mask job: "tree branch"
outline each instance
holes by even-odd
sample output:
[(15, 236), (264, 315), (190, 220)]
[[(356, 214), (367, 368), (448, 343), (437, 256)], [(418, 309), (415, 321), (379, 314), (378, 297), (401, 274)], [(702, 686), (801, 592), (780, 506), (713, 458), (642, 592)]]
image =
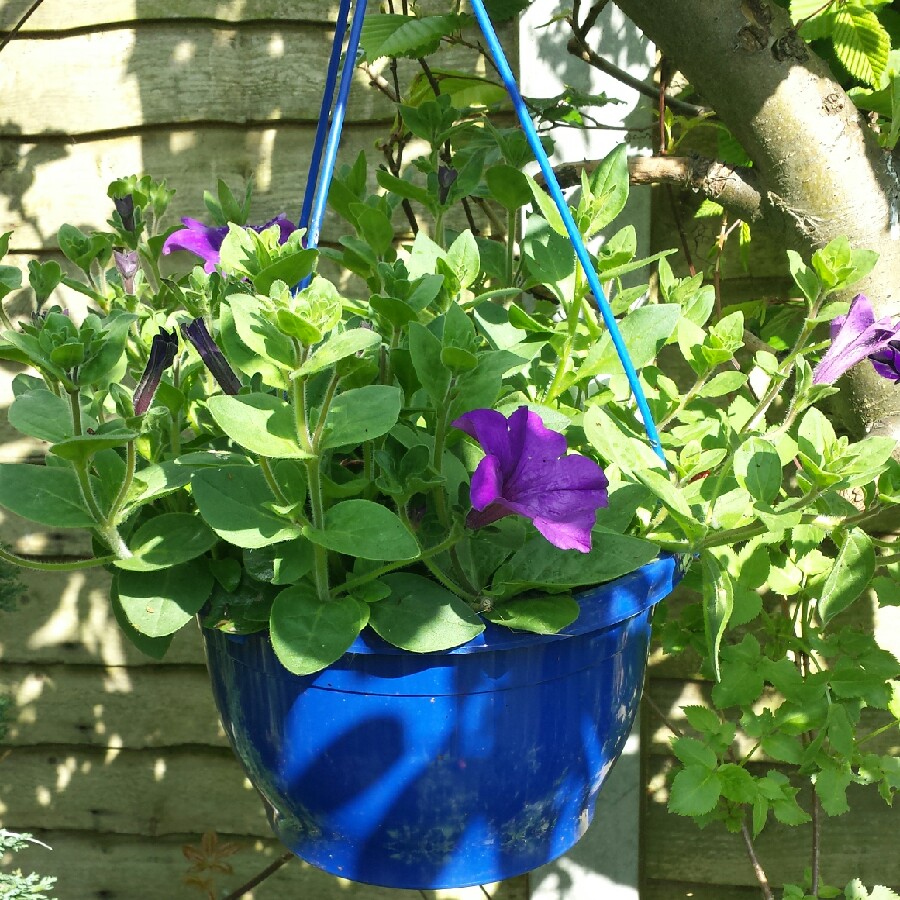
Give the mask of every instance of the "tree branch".
[[(603, 58), (591, 49), (582, 36), (577, 24), (569, 16), (568, 21), (573, 31), (573, 35), (568, 42), (567, 49), (570, 54), (619, 81), (623, 84), (651, 99), (658, 100), (660, 96), (659, 89), (636, 78)], [(666, 96), (666, 103), (673, 111), (682, 115), (696, 117), (710, 114), (713, 110), (691, 104), (673, 97)]]
[(753, 841), (746, 823), (742, 822), (741, 830), (745, 844), (754, 872), (754, 874), (760, 887), (764, 900), (775, 900), (766, 874), (755, 851)]
[[(723, 206), (730, 214), (747, 222), (755, 222), (772, 213), (780, 215), (780, 211), (770, 205), (759, 189), (756, 176), (752, 169), (734, 167), (704, 157), (679, 157), (658, 156), (654, 157), (635, 157), (629, 160), (630, 183), (638, 185), (669, 184), (698, 192)], [(581, 168), (590, 173), (596, 169), (602, 160), (585, 160), (579, 163), (568, 163), (555, 167), (554, 171), (563, 188), (579, 185)], [(543, 177), (536, 177), (537, 182), (543, 184)]]

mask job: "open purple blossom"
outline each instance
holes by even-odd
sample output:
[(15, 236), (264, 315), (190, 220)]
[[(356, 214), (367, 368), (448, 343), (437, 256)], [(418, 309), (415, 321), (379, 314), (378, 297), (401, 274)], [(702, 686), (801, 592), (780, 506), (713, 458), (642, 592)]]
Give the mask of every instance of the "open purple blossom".
[(236, 395), (241, 387), (241, 382), (229, 365), (221, 351), (213, 340), (202, 318), (198, 318), (189, 323), (181, 323), (181, 334), (194, 346), (208, 370), (225, 393), (231, 395)]
[(881, 376), (892, 381), (896, 384), (900, 383), (900, 339), (895, 339), (888, 342), (886, 346), (869, 357), (877, 373)]
[(586, 554), (591, 548), (591, 532), (598, 508), (606, 506), (608, 481), (599, 465), (587, 457), (566, 454), (567, 447), (564, 435), (545, 427), (540, 417), (522, 405), (507, 418), (495, 410), (479, 409), (465, 413), (451, 424), (477, 440), (485, 452), (472, 477), (470, 493), (473, 509), (466, 520), (469, 527), (480, 528), (508, 515), (520, 515), (530, 519), (541, 534), (552, 544), (561, 549), (576, 549)]
[[(164, 243), (162, 253), (168, 254), (175, 250), (184, 250), (194, 254), (204, 260), (204, 270), (210, 274), (219, 262), (221, 246), (228, 232), (229, 226), (210, 226), (191, 218), (182, 218), (185, 228), (171, 234)], [(296, 229), (294, 223), (282, 214), (261, 225), (248, 227), (259, 233), (275, 225), (279, 227), (279, 243), (284, 244)]]
[(900, 333), (900, 323), (895, 324), (887, 317), (875, 321), (873, 309), (867, 297), (859, 293), (853, 300), (847, 315), (836, 317), (831, 323), (831, 346), (813, 371), (813, 384), (832, 384), (849, 369), (866, 358), (878, 354)]
[(149, 408), (161, 380), (162, 373), (171, 366), (178, 351), (178, 339), (175, 331), (169, 332), (161, 328), (154, 337), (151, 344), (148, 362), (135, 391), (133, 399), (135, 415), (143, 415)]

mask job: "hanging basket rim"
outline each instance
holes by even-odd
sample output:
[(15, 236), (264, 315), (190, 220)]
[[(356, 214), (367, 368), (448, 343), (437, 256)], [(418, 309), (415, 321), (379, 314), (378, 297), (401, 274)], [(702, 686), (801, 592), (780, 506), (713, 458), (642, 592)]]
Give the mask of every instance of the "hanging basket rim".
[[(345, 652), (341, 659), (353, 655), (392, 655), (422, 658), (451, 656), (510, 650), (558, 641), (611, 628), (650, 609), (671, 593), (682, 579), (688, 567), (689, 556), (661, 552), (658, 557), (634, 571), (613, 580), (576, 592), (574, 596), (582, 611), (573, 623), (556, 633), (542, 634), (517, 630), (488, 622), (483, 632), (462, 645), (442, 650), (418, 653), (395, 646), (384, 640), (367, 626)], [(241, 643), (257, 635), (240, 636), (222, 633), (227, 642)], [(340, 659), (332, 665), (340, 665)]]

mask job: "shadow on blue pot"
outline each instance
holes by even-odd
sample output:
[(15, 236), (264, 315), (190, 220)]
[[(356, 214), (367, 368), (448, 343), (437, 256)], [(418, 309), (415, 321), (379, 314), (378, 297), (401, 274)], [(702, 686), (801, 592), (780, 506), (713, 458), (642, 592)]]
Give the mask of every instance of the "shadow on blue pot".
[(574, 624), (555, 636), (518, 633), (491, 625), (469, 644), (440, 653), (415, 655), (387, 644), (367, 629), (339, 661), (313, 676), (294, 676), (280, 665), (264, 632), (237, 641), (219, 631), (203, 630), (215, 699), (233, 747), (265, 803), (273, 829), (283, 843), (304, 860), (336, 876), (394, 888), (428, 889), (469, 886), (507, 879), (547, 863), (567, 851), (587, 830), (601, 786), (623, 748), (637, 711), (648, 655), (653, 606), (673, 590), (683, 574), (679, 559), (667, 555), (622, 578), (577, 595), (582, 612)]

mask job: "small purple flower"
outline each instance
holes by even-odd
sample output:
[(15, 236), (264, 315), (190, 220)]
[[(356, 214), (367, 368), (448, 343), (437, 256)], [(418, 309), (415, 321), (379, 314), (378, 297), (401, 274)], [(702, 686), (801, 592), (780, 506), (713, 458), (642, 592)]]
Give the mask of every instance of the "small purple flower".
[(813, 384), (832, 384), (851, 367), (884, 349), (900, 332), (900, 324), (893, 324), (888, 317), (875, 321), (873, 310), (867, 296), (860, 294), (855, 297), (846, 316), (836, 317), (831, 323), (831, 346), (813, 371)]
[(561, 549), (575, 549), (587, 554), (591, 548), (591, 532), (598, 508), (606, 506), (608, 481), (599, 465), (586, 457), (566, 454), (567, 447), (564, 435), (545, 427), (540, 417), (522, 405), (508, 419), (495, 410), (479, 409), (463, 414), (452, 424), (480, 442), (486, 454), (473, 473), (470, 492), (473, 509), (466, 520), (469, 527), (479, 528), (513, 513), (531, 519), (538, 531), (552, 544)]
[(158, 334), (153, 338), (148, 361), (134, 394), (134, 409), (135, 415), (143, 415), (149, 408), (160, 382), (162, 373), (171, 366), (178, 351), (178, 342), (177, 335), (174, 330), (170, 333), (160, 327)]
[[(208, 226), (192, 218), (182, 218), (185, 228), (171, 234), (164, 243), (162, 253), (168, 254), (175, 250), (184, 250), (194, 254), (204, 260), (204, 270), (208, 273), (212, 273), (219, 261), (219, 256), (222, 243), (228, 232), (228, 226)], [(277, 224), (280, 230), (279, 243), (284, 244), (297, 227), (285, 215), (279, 215), (262, 225), (248, 226), (258, 233)]]
[(137, 250), (113, 250), (113, 255), (115, 266), (122, 280), (123, 288), (126, 294), (133, 294), (134, 290), (134, 282), (135, 276), (139, 267), (139, 255)]
[(892, 381), (896, 384), (900, 383), (900, 340), (891, 340), (885, 347), (869, 357), (877, 373), (881, 376)]
[(202, 318), (197, 318), (191, 322), (180, 326), (182, 334), (195, 348), (209, 371), (225, 393), (231, 395), (236, 395), (241, 387), (241, 382), (230, 367), (221, 351), (214, 342)]

